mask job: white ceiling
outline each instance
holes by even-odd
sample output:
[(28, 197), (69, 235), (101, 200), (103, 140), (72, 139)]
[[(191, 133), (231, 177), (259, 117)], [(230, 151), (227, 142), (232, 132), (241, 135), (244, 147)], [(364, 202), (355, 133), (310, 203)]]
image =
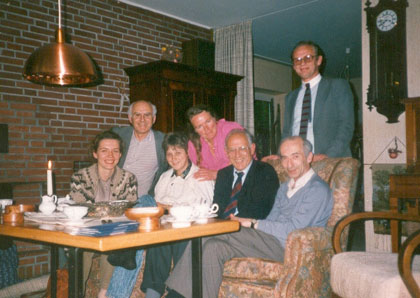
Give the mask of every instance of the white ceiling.
[(290, 64), (290, 53), (295, 43), (301, 40), (312, 40), (319, 44), (326, 54), (327, 62), (325, 74), (331, 76), (342, 76), (348, 64), (349, 77), (361, 77), (361, 0), (355, 0), (121, 0), (119, 1), (138, 6), (208, 28), (216, 28), (238, 23), (245, 20), (253, 19), (253, 38), (255, 55), (275, 60), (284, 63)]

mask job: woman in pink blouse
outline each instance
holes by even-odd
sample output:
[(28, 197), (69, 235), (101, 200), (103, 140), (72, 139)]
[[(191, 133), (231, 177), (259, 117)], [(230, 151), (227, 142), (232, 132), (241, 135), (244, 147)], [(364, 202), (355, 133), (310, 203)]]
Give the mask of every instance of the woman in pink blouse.
[(188, 108), (187, 115), (192, 127), (190, 135), (190, 140), (188, 146), (188, 153), (191, 161), (200, 167), (200, 170), (195, 173), (194, 178), (201, 180), (215, 180), (217, 176), (217, 171), (229, 165), (230, 163), (225, 151), (225, 136), (233, 129), (243, 129), (238, 123), (227, 121), (224, 119), (217, 120), (214, 111), (209, 107), (205, 105), (198, 105)]

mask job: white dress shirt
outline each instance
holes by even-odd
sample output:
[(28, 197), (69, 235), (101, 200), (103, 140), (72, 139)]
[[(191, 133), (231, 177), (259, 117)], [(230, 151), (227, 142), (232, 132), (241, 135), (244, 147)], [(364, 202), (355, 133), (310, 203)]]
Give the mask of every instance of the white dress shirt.
[(288, 186), (287, 197), (290, 198), (300, 189), (308, 182), (315, 173), (311, 167), (307, 172), (295, 181), (294, 179), (290, 179)]
[(310, 83), (311, 95), (311, 117), (312, 121), (308, 122), (307, 134), (306, 139), (312, 143), (313, 147), (313, 152), (315, 152), (314, 134), (313, 129), (314, 111), (316, 99), (319, 83), (322, 77), (319, 73), (318, 75), (309, 81), (310, 82), (302, 82), (301, 88), (298, 94), (295, 106), (294, 113), (294, 118), (292, 132), (293, 136), (299, 136), (302, 108), (303, 100), (305, 92), (306, 87), (305, 86), (306, 83)]

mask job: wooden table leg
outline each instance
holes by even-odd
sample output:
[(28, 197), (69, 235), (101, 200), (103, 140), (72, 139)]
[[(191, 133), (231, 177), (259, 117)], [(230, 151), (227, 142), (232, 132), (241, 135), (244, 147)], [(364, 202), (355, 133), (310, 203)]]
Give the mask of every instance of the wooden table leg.
[(192, 289), (193, 297), (198, 297), (198, 298), (202, 297), (202, 246), (201, 237), (192, 239)]
[(57, 279), (58, 259), (58, 247), (55, 245), (51, 245), (50, 250), (51, 248), (51, 258), (50, 262), (51, 266), (51, 298), (56, 298), (57, 288)]
[[(401, 224), (400, 222), (395, 220), (391, 220), (390, 223), (391, 232), (392, 250), (393, 253), (398, 253), (401, 242)], [(390, 211), (394, 213), (398, 213), (398, 198), (396, 197), (390, 197), (390, 201), (389, 205), (390, 207)]]
[(83, 297), (83, 250), (79, 248), (69, 247), (68, 252), (68, 265), (69, 273), (68, 290), (69, 298), (76, 297)]

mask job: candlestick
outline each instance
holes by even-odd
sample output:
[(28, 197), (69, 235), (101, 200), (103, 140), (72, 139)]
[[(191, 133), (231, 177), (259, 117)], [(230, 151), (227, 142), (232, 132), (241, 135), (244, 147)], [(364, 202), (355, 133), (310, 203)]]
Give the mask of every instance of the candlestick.
[(52, 196), (53, 192), (52, 177), (52, 161), (50, 160), (48, 161), (47, 178), (47, 192), (48, 196)]

